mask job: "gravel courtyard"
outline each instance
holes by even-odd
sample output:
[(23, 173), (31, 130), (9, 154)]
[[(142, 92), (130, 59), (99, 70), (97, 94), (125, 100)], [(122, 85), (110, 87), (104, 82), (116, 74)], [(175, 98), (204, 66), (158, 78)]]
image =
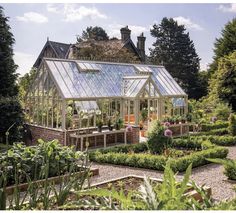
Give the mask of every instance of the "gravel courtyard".
[[(212, 188), (212, 195), (214, 199), (219, 200), (232, 199), (236, 194), (234, 190), (234, 186), (236, 183), (233, 183), (227, 180), (227, 177), (223, 173), (223, 166), (216, 164), (209, 164), (204, 166), (193, 169), (191, 178), (199, 185), (203, 185), (204, 184)], [(145, 175), (149, 177), (162, 178), (163, 172), (153, 170), (136, 168), (124, 166), (111, 165), (107, 164), (103, 164), (93, 163), (92, 166), (98, 168), (99, 168), (99, 175), (91, 178), (91, 183), (96, 183), (116, 178), (121, 177), (128, 175), (136, 175), (143, 176)], [(228, 147), (229, 151), (228, 158), (236, 159), (236, 147)], [(178, 173), (176, 178), (182, 178), (184, 174)]]

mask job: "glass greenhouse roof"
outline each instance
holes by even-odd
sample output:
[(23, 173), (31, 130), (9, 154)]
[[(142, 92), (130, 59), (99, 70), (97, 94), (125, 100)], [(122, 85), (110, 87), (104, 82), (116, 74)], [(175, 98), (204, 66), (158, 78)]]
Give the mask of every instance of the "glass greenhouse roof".
[(135, 97), (147, 80), (147, 78), (134, 79), (127, 82), (126, 88), (124, 88), (124, 78), (131, 76), (140, 76), (140, 71), (143, 70), (147, 76), (147, 72), (148, 72), (152, 81), (158, 90), (161, 96), (186, 96), (186, 94), (168, 72), (163, 66), (129, 64), (113, 63), (69, 60), (51, 59), (45, 58), (44, 60), (52, 77), (52, 78), (62, 94), (63, 97), (67, 99), (79, 99), (119, 97)]

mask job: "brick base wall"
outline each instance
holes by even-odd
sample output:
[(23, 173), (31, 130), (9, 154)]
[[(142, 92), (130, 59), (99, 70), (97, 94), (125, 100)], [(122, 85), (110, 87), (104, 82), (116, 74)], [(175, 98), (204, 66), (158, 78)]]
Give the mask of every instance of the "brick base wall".
[(132, 131), (128, 132), (127, 133), (127, 143), (129, 143), (134, 144), (139, 143), (140, 136), (139, 131), (140, 133), (140, 127), (138, 126), (132, 126)]
[(50, 141), (56, 139), (62, 144), (64, 144), (65, 135), (65, 131), (51, 128), (43, 127), (29, 124), (27, 125), (31, 132), (32, 136), (32, 142), (29, 140), (28, 140), (24, 142), (28, 145), (33, 145), (37, 144), (38, 139), (41, 139), (45, 141)]

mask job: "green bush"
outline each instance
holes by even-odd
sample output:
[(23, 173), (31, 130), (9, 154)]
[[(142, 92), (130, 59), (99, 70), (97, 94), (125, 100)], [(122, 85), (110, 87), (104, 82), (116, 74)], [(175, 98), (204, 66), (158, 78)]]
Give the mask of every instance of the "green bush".
[(229, 134), (229, 132), (228, 128), (221, 128), (219, 129), (214, 129), (207, 132), (201, 132), (194, 134), (197, 135), (216, 135), (220, 136)]
[(156, 120), (154, 121), (153, 121), (149, 132), (148, 133), (148, 137), (147, 141), (149, 150), (153, 153), (156, 154), (156, 153), (160, 154), (163, 153), (163, 150), (168, 147), (170, 142), (170, 138), (169, 138), (164, 135), (165, 130), (164, 126), (158, 121)]
[(220, 146), (231, 146), (236, 145), (236, 138), (235, 136), (225, 135), (221, 136), (209, 135), (204, 135), (200, 136), (192, 136), (191, 139), (200, 140), (208, 140), (212, 143)]
[[(168, 159), (167, 157), (161, 155), (145, 154), (134, 153), (130, 154), (124, 153), (117, 153), (113, 152), (103, 153), (99, 151), (95, 151), (97, 152), (90, 153), (90, 160), (101, 163), (108, 163), (128, 166), (135, 167), (151, 169), (158, 170), (163, 170), (166, 163)], [(188, 167), (191, 162), (194, 167), (200, 166), (205, 164), (209, 162), (204, 158), (225, 158), (228, 153), (228, 149), (221, 147), (213, 147), (206, 150), (198, 151), (186, 156), (175, 159), (173, 158), (169, 158), (170, 163), (171, 167), (174, 171), (184, 171)]]
[(20, 176), (21, 174), (20, 181), (21, 183), (26, 182), (26, 178), (28, 177), (32, 180), (37, 180), (45, 177), (42, 171), (48, 161), (48, 170), (49, 177), (60, 175), (66, 173), (71, 167), (72, 164), (77, 164), (79, 160), (83, 159), (83, 153), (74, 151), (72, 147), (63, 146), (55, 140), (47, 142), (40, 140), (38, 146), (27, 147), (21, 143), (16, 143), (8, 150), (6, 152), (2, 152), (0, 156), (0, 172), (7, 172), (7, 185), (11, 185), (15, 183), (15, 170), (21, 171)]
[(236, 136), (236, 119), (234, 114), (230, 114), (229, 119), (229, 129), (228, 127), (229, 131), (229, 134), (233, 135), (231, 136)]
[(0, 95), (0, 143), (6, 143), (6, 137), (5, 133), (7, 132), (8, 128), (12, 126), (12, 127), (9, 132), (9, 140), (10, 144), (21, 140), (21, 128), (23, 121), (23, 114), (21, 106), (17, 98), (15, 97), (1, 97)]
[(196, 150), (200, 150), (210, 148), (214, 146), (211, 142), (206, 139), (204, 140), (200, 138), (199, 140), (197, 137), (185, 137), (183, 138), (177, 138), (173, 140), (173, 147), (180, 148), (191, 149)]
[(226, 128), (229, 126), (229, 122), (223, 121), (216, 121), (216, 123), (208, 124), (203, 124), (201, 125), (202, 129), (202, 131), (208, 131), (217, 129)]

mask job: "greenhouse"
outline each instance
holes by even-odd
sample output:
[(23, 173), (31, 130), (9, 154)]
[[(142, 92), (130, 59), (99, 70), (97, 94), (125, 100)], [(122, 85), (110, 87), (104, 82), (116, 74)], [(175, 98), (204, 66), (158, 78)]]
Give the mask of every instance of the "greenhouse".
[(56, 59), (52, 58), (44, 58), (38, 70), (35, 78), (26, 96), (26, 111), (28, 123), (34, 125), (56, 129), (69, 130), (96, 127), (99, 123), (103, 126), (111, 125), (115, 124), (118, 119), (122, 120), (125, 125), (144, 126), (147, 130), (151, 121), (155, 119), (161, 120), (167, 116), (171, 116), (178, 114), (182, 115), (187, 113), (187, 95), (163, 66), (136, 64), (130, 64), (106, 62)]

